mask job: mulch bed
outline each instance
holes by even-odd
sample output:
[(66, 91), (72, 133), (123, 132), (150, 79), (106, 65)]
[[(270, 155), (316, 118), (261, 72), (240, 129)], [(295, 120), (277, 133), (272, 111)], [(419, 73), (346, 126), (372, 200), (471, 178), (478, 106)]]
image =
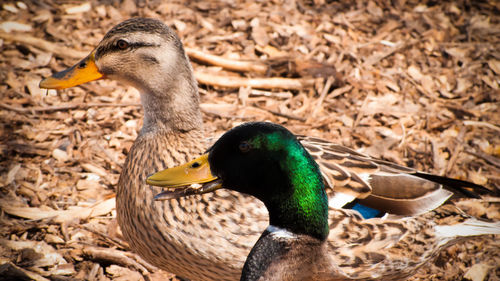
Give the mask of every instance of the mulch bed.
[[(72, 65), (88, 54), (110, 28), (125, 19), (136, 16), (159, 18), (173, 27), (182, 39), (191, 58), (199, 83), (206, 130), (216, 135), (240, 123), (253, 120), (267, 120), (285, 125), (295, 133), (324, 138), (374, 156), (440, 175), (469, 180), (500, 191), (500, 2), (492, 1), (287, 1), (161, 1), (50, 1), (4, 1), (0, 13), (0, 229), (0, 280), (176, 280), (174, 275), (157, 270), (129, 251), (116, 226), (114, 203), (114, 191), (125, 157), (142, 124), (142, 111), (138, 92), (115, 82), (104, 80), (57, 92), (38, 89), (40, 79)], [(411, 280), (500, 280), (500, 238), (487, 236), (458, 243), (439, 254), (436, 260), (421, 269)], [(469, 201), (460, 203), (464, 210), (481, 217), (500, 220), (500, 201), (493, 197), (489, 202)]]

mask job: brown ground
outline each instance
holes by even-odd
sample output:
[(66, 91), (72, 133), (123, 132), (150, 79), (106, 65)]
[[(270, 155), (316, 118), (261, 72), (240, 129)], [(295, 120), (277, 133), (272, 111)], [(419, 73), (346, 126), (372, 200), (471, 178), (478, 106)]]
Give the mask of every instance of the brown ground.
[[(494, 1), (364, 1), (259, 1), (206, 1), (189, 4), (154, 1), (93, 1), (87, 2), (50, 0), (46, 1), (5, 1), (0, 12), (0, 151), (0, 279), (71, 280), (135, 280), (156, 270), (130, 253), (116, 231), (113, 195), (122, 164), (142, 122), (138, 92), (111, 81), (100, 81), (63, 91), (45, 91), (38, 88), (40, 79), (75, 63), (93, 48), (109, 28), (127, 18), (134, 16), (156, 17), (174, 27), (189, 49), (234, 60), (250, 60), (265, 67), (271, 66), (270, 71), (246, 70), (239, 74), (201, 63), (194, 63), (194, 69), (204, 74), (247, 78), (271, 76), (293, 78), (306, 85), (296, 90), (285, 81), (271, 89), (257, 91), (244, 86), (220, 87), (199, 77), (206, 126), (209, 131), (219, 133), (241, 122), (252, 120), (268, 120), (280, 123), (297, 133), (325, 138), (370, 154), (436, 174), (470, 180), (494, 190), (500, 189), (500, 2)], [(500, 280), (500, 239), (492, 236), (468, 240), (443, 251), (435, 261), (420, 270), (411, 280), (463, 280)], [(500, 219), (499, 203), (472, 202), (463, 207), (478, 216)], [(176, 278), (169, 274), (157, 272), (148, 279)], [(336, 69), (335, 81), (325, 79)], [(311, 80), (314, 73), (319, 73), (321, 77)], [(333, 81), (332, 88), (323, 85)]]

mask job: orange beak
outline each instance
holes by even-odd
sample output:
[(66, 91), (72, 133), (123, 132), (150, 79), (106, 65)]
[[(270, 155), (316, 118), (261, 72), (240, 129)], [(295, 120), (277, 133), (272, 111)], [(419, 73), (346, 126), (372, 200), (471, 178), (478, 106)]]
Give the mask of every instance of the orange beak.
[(95, 63), (95, 50), (90, 55), (83, 59), (78, 63), (71, 67), (63, 71), (56, 73), (49, 77), (42, 80), (39, 85), (40, 88), (51, 89), (64, 89), (83, 84), (84, 83), (100, 79), (105, 76), (101, 73), (100, 73)]

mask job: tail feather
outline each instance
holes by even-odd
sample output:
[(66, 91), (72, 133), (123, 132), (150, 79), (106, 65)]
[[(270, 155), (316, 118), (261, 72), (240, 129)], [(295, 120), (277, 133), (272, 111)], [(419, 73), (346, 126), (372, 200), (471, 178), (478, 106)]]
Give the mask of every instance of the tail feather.
[(453, 191), (458, 191), (466, 197), (473, 198), (481, 198), (480, 194), (481, 195), (489, 194), (493, 195), (496, 193), (483, 186), (466, 181), (444, 177), (426, 173), (420, 172), (414, 172), (413, 175), (441, 184), (447, 187)]
[(478, 220), (479, 219), (470, 218), (463, 222), (453, 225), (440, 225), (435, 227), (436, 235), (437, 235), (445, 240), (448, 239), (452, 239), (460, 237), (475, 236), (481, 235), (496, 234), (500, 234), (500, 222), (489, 222)]

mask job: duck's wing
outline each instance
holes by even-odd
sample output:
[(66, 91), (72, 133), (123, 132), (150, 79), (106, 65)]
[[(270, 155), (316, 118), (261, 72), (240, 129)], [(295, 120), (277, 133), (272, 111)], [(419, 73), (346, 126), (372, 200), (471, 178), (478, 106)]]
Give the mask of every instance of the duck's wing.
[(387, 218), (376, 218), (365, 220), (351, 210), (330, 208), (329, 214), (330, 230), (327, 242), (329, 255), (333, 263), (347, 279), (366, 280), (403, 280), (412, 275), (421, 266), (437, 255), (443, 248), (449, 246), (465, 237), (493, 234), (500, 234), (500, 222), (494, 221), (480, 220), (469, 216), (452, 204), (446, 204), (420, 216), (402, 218), (398, 215)]
[(434, 209), (441, 205), (455, 194), (462, 196), (480, 199), (479, 195), (490, 191), (484, 187), (470, 182), (420, 172), (413, 169), (382, 160), (373, 158), (346, 147), (316, 138), (300, 136), (298, 138), (302, 144), (309, 152), (319, 165), (326, 184), (331, 190), (329, 194), (329, 202), (331, 207), (340, 208), (358, 203), (382, 212), (398, 215), (417, 215)]

